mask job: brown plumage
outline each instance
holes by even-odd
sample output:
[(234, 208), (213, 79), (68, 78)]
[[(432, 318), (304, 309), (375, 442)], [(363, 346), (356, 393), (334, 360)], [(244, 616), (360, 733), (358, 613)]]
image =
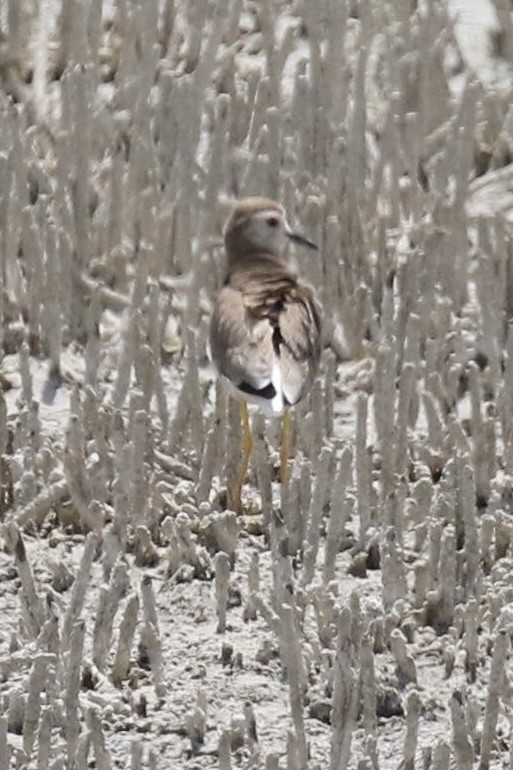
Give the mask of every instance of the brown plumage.
[(228, 274), (224, 288), (219, 292), (211, 321), (210, 340), (212, 357), (219, 373), (239, 396), (248, 401), (257, 403), (262, 410), (279, 415), (286, 406), (296, 404), (308, 391), (318, 370), (321, 348), (321, 310), (313, 289), (300, 279), (292, 264), (285, 256), (287, 237), (314, 248), (314, 244), (291, 230), (286, 221), (284, 209), (277, 202), (263, 198), (249, 198), (237, 205), (227, 222), (224, 233), (228, 262)]

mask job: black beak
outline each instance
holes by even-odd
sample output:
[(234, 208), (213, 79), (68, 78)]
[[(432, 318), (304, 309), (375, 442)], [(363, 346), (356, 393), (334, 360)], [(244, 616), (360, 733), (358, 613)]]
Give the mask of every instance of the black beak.
[(317, 251), (318, 249), (317, 245), (302, 235), (298, 233), (291, 231), (287, 231), (286, 233), (289, 238), (295, 242), (302, 245), (310, 248)]

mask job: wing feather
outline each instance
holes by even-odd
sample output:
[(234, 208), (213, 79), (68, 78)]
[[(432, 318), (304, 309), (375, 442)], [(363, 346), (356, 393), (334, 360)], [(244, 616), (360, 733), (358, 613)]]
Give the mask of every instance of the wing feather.
[(302, 285), (294, 298), (284, 305), (284, 310), (279, 314), (280, 354), (283, 392), (288, 402), (292, 404), (297, 402), (311, 386), (319, 365), (321, 349), (321, 312), (318, 303), (309, 287)]
[(210, 343), (213, 358), (220, 372), (236, 385), (243, 382), (258, 390), (264, 388), (270, 383), (275, 357), (272, 340), (272, 327), (267, 318), (253, 318), (247, 313), (242, 292), (226, 285), (219, 294), (212, 318), (210, 333)]

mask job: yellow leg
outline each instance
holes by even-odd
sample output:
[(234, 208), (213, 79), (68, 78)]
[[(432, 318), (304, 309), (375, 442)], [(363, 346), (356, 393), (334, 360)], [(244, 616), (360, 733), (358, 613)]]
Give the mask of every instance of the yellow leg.
[(282, 418), (282, 428), (280, 452), (280, 478), (281, 484), (286, 485), (288, 482), (289, 473), (288, 464), (291, 446), (291, 418), (289, 409), (285, 409)]
[(243, 451), (241, 464), (234, 482), (229, 485), (229, 506), (237, 513), (242, 513), (242, 502), (241, 498), (242, 488), (245, 481), (249, 463), (250, 456), (253, 448), (253, 443), (248, 411), (246, 402), (242, 401), (240, 406), (242, 431), (242, 447)]

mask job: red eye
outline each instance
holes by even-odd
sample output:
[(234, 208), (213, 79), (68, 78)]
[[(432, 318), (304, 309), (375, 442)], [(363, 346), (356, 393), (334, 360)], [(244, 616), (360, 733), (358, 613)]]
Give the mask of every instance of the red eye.
[(278, 227), (279, 223), (279, 219), (276, 217), (270, 217), (267, 219), (267, 223), (270, 227), (274, 228)]

